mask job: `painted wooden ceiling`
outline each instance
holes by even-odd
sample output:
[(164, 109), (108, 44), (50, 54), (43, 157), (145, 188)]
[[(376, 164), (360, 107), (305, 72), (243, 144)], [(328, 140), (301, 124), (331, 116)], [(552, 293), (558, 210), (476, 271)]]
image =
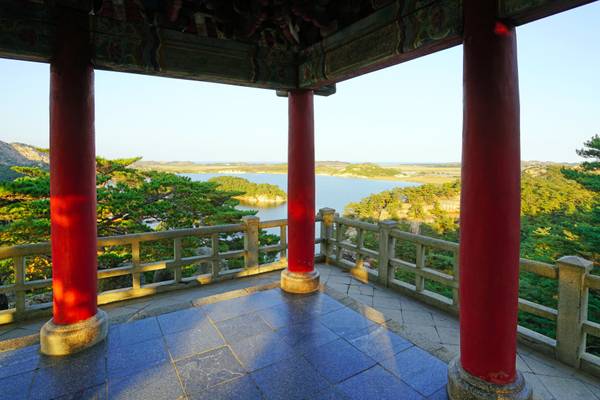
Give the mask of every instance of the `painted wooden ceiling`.
[[(333, 94), (335, 83), (372, 71), (439, 51), (462, 43), (462, 0), (122, 0), (0, 0), (0, 57), (32, 61), (51, 62), (57, 30), (56, 15), (66, 8), (78, 13), (82, 29), (89, 33), (93, 55), (91, 61), (96, 69), (102, 69), (282, 90), (308, 88), (317, 90), (322, 94)], [(595, 0), (498, 0), (498, 20), (515, 25), (521, 25)]]

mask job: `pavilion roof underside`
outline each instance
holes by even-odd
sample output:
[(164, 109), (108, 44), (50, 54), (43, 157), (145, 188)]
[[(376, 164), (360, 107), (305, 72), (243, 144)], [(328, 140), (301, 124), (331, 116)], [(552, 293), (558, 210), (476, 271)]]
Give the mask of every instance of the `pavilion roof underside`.
[[(89, 29), (94, 67), (100, 69), (275, 89), (312, 88), (326, 94), (332, 93), (335, 82), (451, 47), (462, 42), (462, 5), (460, 0), (128, 0), (2, 0), (0, 4), (0, 57), (34, 61), (50, 62), (55, 44), (57, 14), (64, 8), (74, 9), (80, 15), (81, 29)], [(498, 0), (498, 19), (518, 26), (595, 0)]]

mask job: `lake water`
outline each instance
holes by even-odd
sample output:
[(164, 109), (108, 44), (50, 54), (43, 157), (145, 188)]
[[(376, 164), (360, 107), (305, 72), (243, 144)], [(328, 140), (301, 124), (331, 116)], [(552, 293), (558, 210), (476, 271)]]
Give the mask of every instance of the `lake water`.
[[(342, 214), (344, 208), (348, 203), (358, 201), (369, 195), (397, 187), (418, 186), (420, 183), (380, 180), (373, 180), (328, 176), (316, 176), (316, 211), (325, 207), (333, 208)], [(224, 175), (241, 177), (255, 183), (265, 183), (277, 185), (287, 193), (287, 174), (257, 174), (249, 173), (247, 174), (180, 174), (186, 176), (196, 181), (204, 181), (216, 176)], [(287, 217), (287, 206), (285, 203), (274, 207), (238, 206), (239, 209), (251, 209), (258, 210), (258, 216), (263, 220), (282, 219)]]

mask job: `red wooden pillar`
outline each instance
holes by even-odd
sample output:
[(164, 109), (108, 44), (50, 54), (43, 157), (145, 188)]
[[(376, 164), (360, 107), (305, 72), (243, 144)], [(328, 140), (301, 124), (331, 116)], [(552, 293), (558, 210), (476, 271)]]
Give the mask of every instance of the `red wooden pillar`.
[(43, 353), (55, 355), (72, 353), (99, 341), (105, 336), (106, 324), (105, 315), (97, 310), (97, 258), (95, 145), (94, 128), (94, 72), (90, 60), (90, 53), (85, 16), (66, 11), (58, 17), (58, 31), (54, 56), (51, 62), (50, 76), (50, 194), (52, 264), (53, 280), (53, 319), (42, 328), (41, 348)]
[(460, 314), (461, 356), (451, 364), (449, 372), (449, 394), (452, 399), (473, 398), (487, 398), (480, 393), (503, 393), (504, 398), (528, 398), (531, 394), (521, 376), (517, 376), (515, 365), (516, 361), (520, 230), (520, 133), (516, 35), (514, 28), (495, 19), (496, 2), (492, 0), (464, 0), (464, 97), (460, 233)]
[(288, 152), (288, 268), (282, 273), (281, 284), (283, 290), (295, 293), (306, 293), (318, 290), (319, 276), (314, 266), (315, 247), (314, 243), (315, 231), (315, 171), (313, 94), (312, 90), (293, 90), (288, 93), (289, 121)]

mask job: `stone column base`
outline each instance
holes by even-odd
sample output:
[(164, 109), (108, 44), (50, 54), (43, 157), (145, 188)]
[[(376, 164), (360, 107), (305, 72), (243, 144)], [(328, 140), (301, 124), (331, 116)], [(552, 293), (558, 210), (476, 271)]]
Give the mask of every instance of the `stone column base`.
[(450, 362), (448, 369), (448, 382), (447, 389), (450, 400), (532, 400), (532, 391), (530, 387), (524, 379), (522, 374), (517, 371), (517, 377), (513, 383), (504, 385), (493, 384), (485, 381), (472, 375), (463, 369), (460, 363), (459, 356)]
[(106, 313), (98, 308), (97, 314), (90, 318), (73, 324), (63, 325), (55, 324), (52, 319), (46, 323), (41, 329), (40, 334), (40, 351), (44, 354), (54, 356), (61, 356), (75, 353), (90, 347), (106, 338), (108, 330), (108, 318)]
[(299, 294), (316, 292), (319, 288), (320, 280), (319, 272), (315, 269), (314, 271), (306, 273), (298, 273), (290, 272), (287, 268), (281, 272), (281, 279), (280, 283), (281, 289), (289, 293), (294, 293)]

